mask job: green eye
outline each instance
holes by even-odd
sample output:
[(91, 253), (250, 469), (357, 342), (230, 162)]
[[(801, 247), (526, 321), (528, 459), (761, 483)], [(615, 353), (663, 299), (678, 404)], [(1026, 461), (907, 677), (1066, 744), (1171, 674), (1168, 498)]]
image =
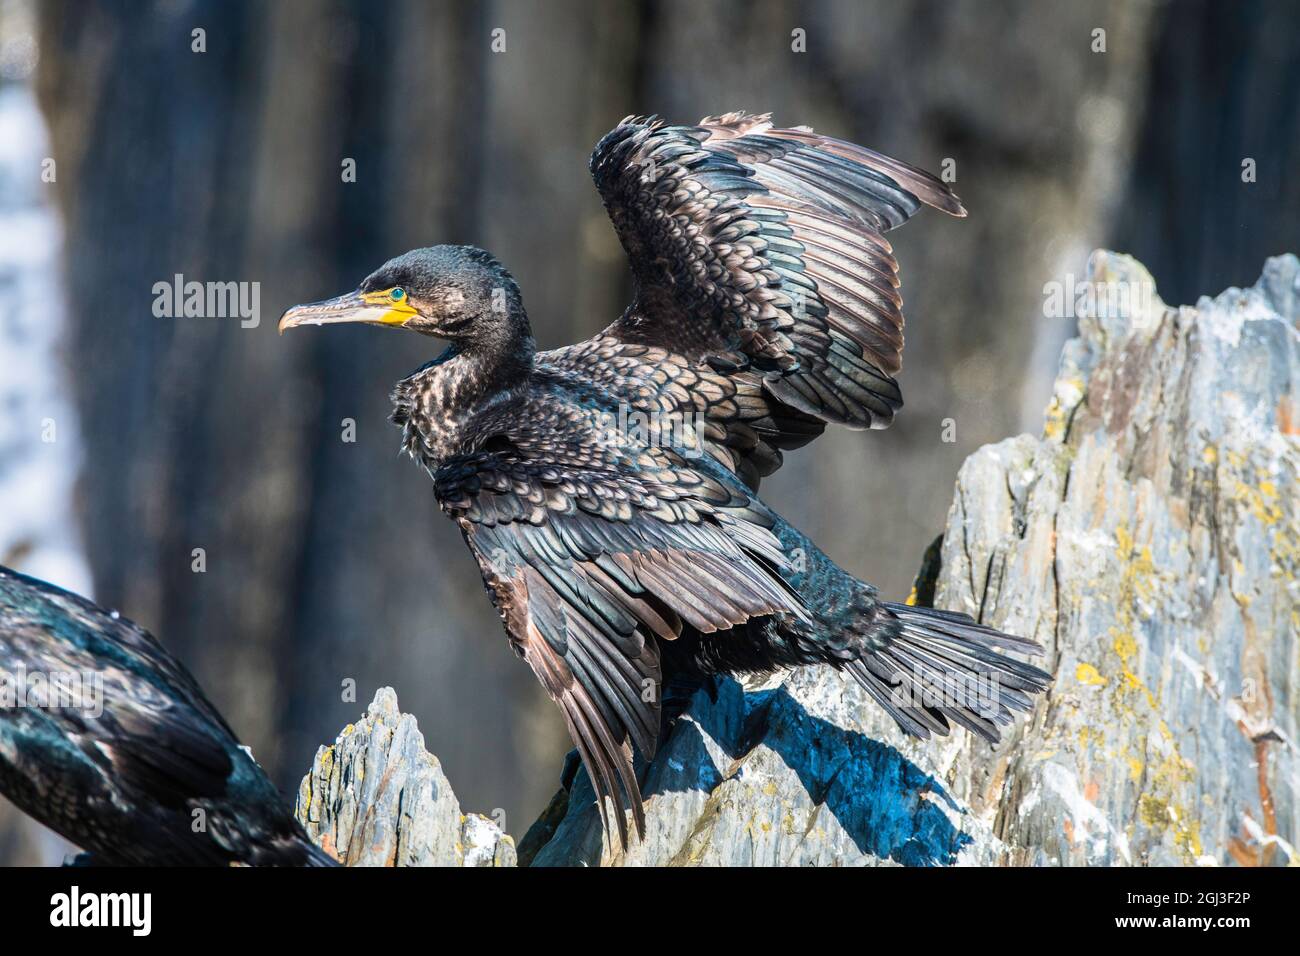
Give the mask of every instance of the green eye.
[(406, 295), (405, 291), (400, 287), (394, 287), (389, 294), (393, 301), (401, 301)]

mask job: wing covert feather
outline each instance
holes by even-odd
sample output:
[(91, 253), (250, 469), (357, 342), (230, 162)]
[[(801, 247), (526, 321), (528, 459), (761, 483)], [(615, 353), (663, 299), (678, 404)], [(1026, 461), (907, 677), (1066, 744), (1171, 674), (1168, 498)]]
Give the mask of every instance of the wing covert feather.
[(782, 548), (769, 529), (769, 513), (754, 499), (689, 468), (663, 451), (665, 468), (638, 473), (534, 460), (493, 452), (463, 456), (439, 470), (434, 480), (441, 505), (459, 523), (513, 644), (559, 707), (596, 791), (603, 821), (626, 847), (628, 809), (638, 834), (645, 832), (641, 796), (633, 768), (633, 744), (646, 759), (654, 756), (659, 730), (662, 675), (657, 640), (675, 640), (685, 626), (706, 633), (727, 630), (752, 618), (777, 614), (806, 615), (802, 603), (773, 569), (785, 566)]

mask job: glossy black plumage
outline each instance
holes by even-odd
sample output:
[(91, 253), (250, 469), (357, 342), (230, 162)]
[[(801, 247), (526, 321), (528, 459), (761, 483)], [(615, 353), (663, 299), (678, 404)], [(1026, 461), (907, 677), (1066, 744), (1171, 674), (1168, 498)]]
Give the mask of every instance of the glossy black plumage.
[[(0, 567), (0, 792), (28, 813), (88, 852), (101, 865), (332, 865), (335, 861), (308, 840), (274, 787), (182, 665), (139, 626), (80, 597)], [(55, 679), (65, 691), (53, 692)]]
[(634, 303), (605, 332), (575, 345), (537, 354), (516, 281), (488, 252), (444, 245), (405, 254), (377, 269), (355, 293), (286, 312), (280, 327), (354, 321), (408, 328), (451, 341), (446, 353), (397, 384), (393, 415), (407, 451), (431, 473), (440, 507), (460, 526), (513, 646), (559, 705), (605, 813), (625, 843), (628, 809), (639, 832), (645, 823), (631, 746), (652, 757), (660, 731), (661, 689), (667, 680), (825, 662), (846, 671), (911, 734), (946, 733), (951, 720), (991, 740), (1050, 678), (1041, 670), (995, 653), (993, 646), (1033, 652), (1037, 645), (982, 627), (965, 616), (881, 603), (873, 587), (850, 576), (757, 498), (758, 480), (780, 467), (783, 451), (808, 443), (829, 423), (883, 428), (900, 405), (901, 308), (895, 262), (883, 235), (926, 203), (960, 216), (965, 211), (945, 185), (919, 170), (803, 128), (774, 129), (766, 117), (731, 114), (684, 128), (630, 118), (600, 141), (590, 168), (633, 269)]
[(859, 427), (886, 427), (903, 401), (892, 375), (900, 369), (903, 322), (896, 261), (882, 233), (903, 223), (925, 203), (959, 216), (966, 212), (948, 188), (929, 174), (857, 146), (817, 135), (807, 128), (775, 129), (768, 117), (735, 113), (706, 119), (694, 127), (670, 127), (653, 120), (628, 119), (600, 141), (590, 161), (592, 174), (632, 265), (637, 287), (635, 301), (610, 332), (625, 340), (667, 344), (696, 362), (718, 354), (755, 364), (769, 392), (784, 403), (823, 420)]

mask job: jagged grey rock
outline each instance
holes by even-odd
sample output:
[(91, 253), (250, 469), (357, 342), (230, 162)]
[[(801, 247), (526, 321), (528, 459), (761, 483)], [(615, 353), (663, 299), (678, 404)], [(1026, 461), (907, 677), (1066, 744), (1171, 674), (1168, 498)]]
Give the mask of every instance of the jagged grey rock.
[[(519, 843), (519, 862), (530, 865), (1297, 864), (1300, 766), (1296, 748), (1300, 675), (1300, 526), (1296, 491), (1300, 484), (1300, 260), (1291, 255), (1270, 259), (1258, 284), (1173, 310), (1158, 300), (1150, 275), (1129, 257), (1097, 252), (1073, 305), (1080, 334), (1066, 345), (1042, 437), (1023, 435), (981, 449), (962, 466), (941, 545), (926, 559), (915, 596), (1041, 642), (1056, 683), (995, 747), (962, 733), (929, 743), (906, 739), (854, 684), (828, 668), (807, 668), (743, 686), (731, 679), (696, 695), (649, 766), (640, 768), (646, 800), (647, 838), (622, 852), (602, 831), (589, 781), (581, 770)], [(392, 691), (380, 691), (368, 717), (319, 754), (300, 794), (299, 817), (327, 847), (343, 845), (347, 862), (514, 862), (513, 843), (494, 829), (471, 850), (456, 800), (410, 718), (399, 716)], [(419, 795), (412, 821), (404, 791)]]
[(1077, 300), (1079, 335), (1067, 344), (1041, 439), (1026, 434), (979, 450), (961, 469), (935, 576), (918, 584), (937, 604), (1043, 643), (1056, 685), (996, 748), (964, 734), (925, 743), (908, 740), (849, 682), (828, 669), (811, 669), (780, 676), (747, 696), (727, 681), (715, 703), (701, 694), (646, 772), (648, 838), (623, 855), (603, 838), (585, 773), (521, 842), (521, 858), (536, 865), (657, 864), (1183, 864), (1296, 862), (1300, 777), (1296, 750), (1300, 534), (1297, 518), (1300, 262), (1293, 255), (1271, 259), (1257, 285), (1175, 310), (1159, 302), (1150, 275), (1129, 257), (1098, 252)]
[(623, 852), (604, 839), (586, 773), (578, 774), (564, 816), (552, 834), (531, 832), (521, 841), (521, 859), (533, 865), (936, 865), (974, 857), (966, 848), (978, 838), (987, 844), (992, 835), (946, 794), (942, 784), (896, 748), (872, 738), (863, 719), (869, 705), (855, 687), (827, 668), (808, 668), (744, 688), (734, 680), (721, 681), (715, 700), (702, 690), (681, 718), (644, 776), (647, 824), (646, 839)]
[(1003, 837), (1006, 861), (1082, 864), (1258, 864), (1296, 862), (1300, 775), (1297, 751), (1300, 520), (1297, 515), (1300, 437), (1300, 261), (1290, 255), (1269, 259), (1258, 284), (1173, 310), (1158, 300), (1150, 275), (1129, 257), (1098, 252), (1089, 267), (1098, 305), (1079, 320), (1080, 335), (1066, 346), (1042, 440), (1025, 436), (982, 449), (963, 466), (948, 525), (935, 601), (1043, 642), (1057, 678), (1049, 697), (999, 756), (964, 741), (935, 758), (948, 764), (950, 792)]
[(463, 813), (437, 758), (428, 753), (414, 717), (400, 713), (395, 692), (387, 687), (378, 690), (365, 715), (355, 724), (345, 727), (332, 746), (321, 747), (299, 788), (296, 815), (312, 839), (348, 866), (515, 866), (515, 843), (489, 817)]

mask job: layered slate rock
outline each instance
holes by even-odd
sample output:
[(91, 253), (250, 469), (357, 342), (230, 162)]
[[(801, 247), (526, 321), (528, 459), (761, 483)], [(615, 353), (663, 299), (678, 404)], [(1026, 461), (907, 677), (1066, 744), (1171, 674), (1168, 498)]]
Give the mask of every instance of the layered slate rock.
[[(1300, 472), (1300, 260), (1285, 256), (1269, 260), (1257, 285), (1173, 310), (1151, 295), (1143, 307), (1104, 293), (1065, 350), (1042, 440), (1023, 436), (981, 450), (963, 466), (944, 541), (935, 602), (979, 615), (999, 628), (1035, 637), (1048, 648), (1057, 683), (1010, 750), (998, 757), (968, 743), (945, 754), (954, 795), (990, 823), (1009, 846), (1007, 861), (1079, 864), (1262, 864), (1294, 862), (1300, 814), (1297, 742), (1300, 530), (1297, 495)], [(1100, 291), (1151, 289), (1151, 277), (1128, 257), (1096, 253), (1089, 274)]]
[(554, 803), (562, 808), (558, 825), (546, 814), (520, 843), (521, 860), (532, 865), (683, 865), (766, 866), (789, 865), (948, 865), (968, 853), (977, 833), (986, 842), (992, 837), (949, 796), (943, 784), (894, 747), (872, 738), (861, 718), (868, 712), (858, 689), (827, 668), (809, 668), (746, 689), (732, 679), (719, 682), (715, 695), (700, 691), (644, 775), (648, 834), (624, 853), (603, 838), (589, 781), (579, 772), (571, 793), (561, 791)]
[(516, 856), (513, 840), (485, 815), (463, 813), (437, 758), (428, 753), (414, 717), (400, 713), (395, 691), (381, 687), (361, 720), (344, 728), (332, 746), (321, 747), (299, 788), (296, 815), (312, 839), (348, 866), (515, 866)]

